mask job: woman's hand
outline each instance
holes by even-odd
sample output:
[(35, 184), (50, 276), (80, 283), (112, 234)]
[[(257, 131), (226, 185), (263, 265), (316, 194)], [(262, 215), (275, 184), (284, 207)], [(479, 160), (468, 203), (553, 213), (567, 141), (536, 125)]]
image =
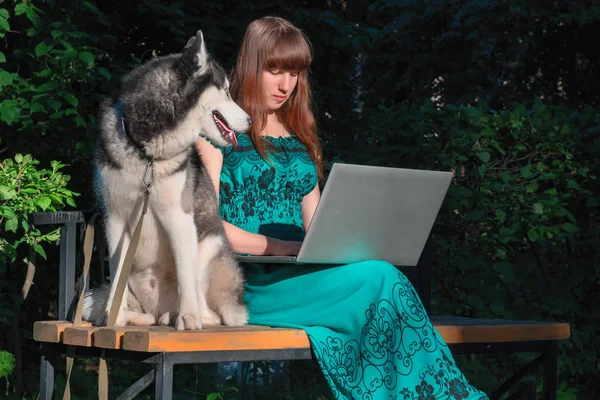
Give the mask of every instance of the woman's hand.
[(293, 256), (297, 255), (303, 242), (299, 241), (286, 241), (274, 238), (268, 238), (267, 242), (266, 255), (279, 256)]

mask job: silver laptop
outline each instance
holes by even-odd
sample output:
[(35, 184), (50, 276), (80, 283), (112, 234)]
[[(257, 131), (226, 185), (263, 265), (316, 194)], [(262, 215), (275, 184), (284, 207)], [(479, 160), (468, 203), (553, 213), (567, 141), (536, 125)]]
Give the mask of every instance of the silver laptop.
[(304, 263), (343, 264), (375, 259), (387, 261), (398, 266), (416, 266), (453, 176), (452, 172), (446, 172), (367, 166), (335, 163), (331, 171), (310, 226), (297, 256), (237, 256), (240, 262)]

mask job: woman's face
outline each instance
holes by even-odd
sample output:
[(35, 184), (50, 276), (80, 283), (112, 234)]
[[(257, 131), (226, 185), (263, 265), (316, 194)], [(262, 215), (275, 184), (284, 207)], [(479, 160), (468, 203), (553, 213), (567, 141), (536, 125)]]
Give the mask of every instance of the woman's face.
[(262, 76), (262, 89), (265, 103), (268, 110), (275, 111), (281, 107), (291, 96), (297, 84), (298, 78), (298, 73), (294, 71), (276, 70), (264, 70)]

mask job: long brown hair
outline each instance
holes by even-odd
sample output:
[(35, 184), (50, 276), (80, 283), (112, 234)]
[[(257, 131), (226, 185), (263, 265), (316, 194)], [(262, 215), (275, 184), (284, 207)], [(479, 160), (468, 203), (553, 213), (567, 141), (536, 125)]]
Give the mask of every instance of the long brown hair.
[(251, 22), (246, 31), (238, 56), (231, 83), (231, 93), (233, 98), (255, 121), (249, 132), (258, 152), (265, 160), (268, 143), (260, 134), (266, 125), (266, 115), (267, 111), (262, 91), (262, 71), (276, 69), (299, 72), (297, 84), (289, 99), (276, 112), (280, 120), (306, 147), (311, 158), (316, 166), (319, 179), (323, 177), (321, 145), (316, 131), (316, 123), (311, 107), (311, 93), (308, 81), (308, 72), (312, 59), (312, 51), (310, 42), (304, 33), (290, 22), (282, 18), (267, 16)]

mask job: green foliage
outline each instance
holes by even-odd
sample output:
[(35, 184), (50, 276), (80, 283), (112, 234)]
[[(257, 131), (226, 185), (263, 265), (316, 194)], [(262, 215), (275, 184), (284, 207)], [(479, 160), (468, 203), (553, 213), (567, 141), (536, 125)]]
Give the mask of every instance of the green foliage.
[(14, 355), (6, 351), (0, 350), (0, 382), (3, 378), (6, 382), (6, 388), (4, 396), (8, 396), (9, 390), (9, 377), (12, 373), (15, 367), (15, 359)]
[(8, 379), (9, 375), (13, 372), (15, 365), (15, 360), (14, 355), (6, 351), (0, 351), (0, 379)]
[[(477, 107), (434, 106), (431, 101), (418, 108), (382, 104), (378, 111), (366, 116), (368, 129), (355, 147), (361, 151), (351, 156), (359, 162), (391, 166), (454, 171), (455, 176), (440, 214), (442, 220), (459, 228), (455, 237), (435, 237), (435, 314), (499, 318), (566, 321), (572, 325), (572, 340), (562, 348), (561, 364), (562, 376), (577, 386), (597, 369), (595, 356), (600, 350), (600, 341), (594, 337), (600, 318), (599, 311), (585, 300), (597, 295), (600, 272), (593, 262), (599, 243), (600, 222), (597, 211), (600, 198), (600, 163), (600, 110), (590, 107), (579, 110), (563, 106), (547, 105), (538, 100), (528, 107), (520, 103), (511, 110), (497, 112), (482, 104)], [(480, 379), (485, 390), (492, 381)]]
[[(310, 76), (326, 160), (455, 171), (455, 176), (440, 218), (459, 227), (455, 237), (436, 237), (435, 313), (506, 318), (566, 320), (573, 326), (573, 335), (560, 358), (560, 398), (592, 398), (600, 389), (596, 373), (600, 346), (596, 338), (600, 317), (594, 307), (600, 292), (598, 270), (600, 142), (598, 123), (600, 48), (594, 40), (600, 23), (600, 8), (595, 2), (558, 0), (551, 5), (538, 0), (515, 2), (468, 0), (421, 2), (401, 0), (304, 2), (187, 2), (158, 0), (100, 2), (93, 0), (6, 0), (0, 4), (0, 153), (5, 160), (0, 164), (0, 274), (0, 316), (11, 316), (13, 301), (12, 289), (21, 285), (20, 269), (10, 270), (4, 266), (24, 258), (22, 242), (35, 247), (39, 254), (57, 250), (42, 243), (56, 240), (56, 232), (42, 233), (27, 225), (28, 212), (59, 209), (71, 205), (76, 192), (91, 193), (91, 163), (98, 104), (115, 89), (124, 73), (153, 57), (180, 51), (189, 37), (202, 28), (210, 52), (230, 71), (248, 21), (266, 14), (286, 16), (306, 31), (312, 42), (315, 57)], [(55, 293), (55, 257), (49, 257), (37, 275), (47, 273), (48, 288), (37, 284), (21, 315), (31, 318), (20, 326), (31, 326), (34, 318), (53, 312)], [(496, 385), (514, 363), (488, 356), (464, 364), (475, 385), (488, 389)], [(302, 368), (293, 373), (291, 385), (301, 398), (328, 390), (310, 380), (318, 371)], [(93, 206), (93, 196), (89, 194), (77, 201), (80, 208)], [(512, 105), (541, 96), (546, 103)], [(71, 166), (72, 180), (62, 174), (63, 161)], [(33, 380), (26, 392), (31, 396), (37, 389), (37, 376)], [(28, 359), (36, 359), (38, 348), (30, 345)], [(134, 378), (126, 366), (116, 375)], [(88, 377), (82, 387), (82, 394), (95, 379)], [(524, 362), (530, 355), (509, 358)], [(52, 166), (49, 170), (36, 169), (39, 164)], [(203, 392), (215, 391), (209, 382)]]
[(58, 229), (44, 234), (38, 229), (30, 225), (28, 217), (31, 212), (58, 211), (68, 205), (75, 206), (73, 198), (78, 194), (66, 188), (69, 178), (60, 171), (66, 166), (57, 161), (51, 162), (51, 169), (36, 169), (39, 162), (28, 155), (17, 154), (13, 159), (6, 159), (0, 162), (0, 271), (4, 271), (6, 264), (15, 262), (18, 248), (23, 243), (32, 247), (40, 256), (47, 258), (41, 243), (54, 242), (59, 238)]
[(505, 107), (512, 101), (526, 101), (541, 96), (549, 100), (573, 105), (598, 104), (598, 87), (596, 71), (600, 61), (600, 50), (595, 41), (600, 21), (600, 8), (596, 2), (564, 0), (553, 1), (551, 8), (548, 2), (540, 0), (513, 1), (463, 0), (444, 1), (380, 0), (370, 5), (366, 21), (370, 26), (377, 27), (373, 45), (364, 64), (365, 76), (363, 87), (366, 93), (365, 99), (373, 105), (383, 98), (415, 104), (431, 98), (445, 104), (473, 104), (478, 100), (484, 100), (498, 108)]

